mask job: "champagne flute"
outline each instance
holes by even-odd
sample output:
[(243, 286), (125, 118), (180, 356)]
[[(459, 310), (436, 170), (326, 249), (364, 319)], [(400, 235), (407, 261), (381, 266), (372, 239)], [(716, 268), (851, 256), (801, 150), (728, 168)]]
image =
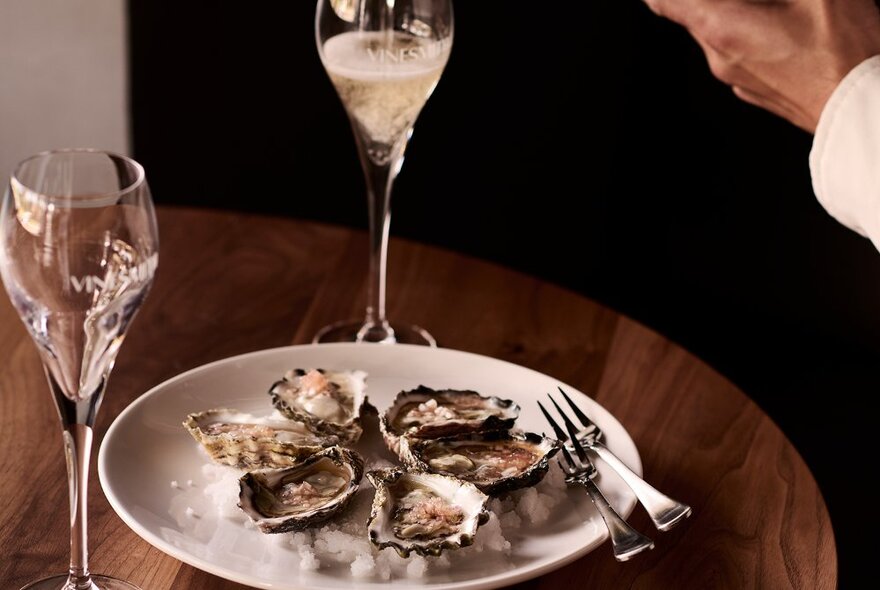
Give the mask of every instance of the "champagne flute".
[(386, 265), (390, 217), (390, 196), (393, 182), (403, 163), (405, 149), (420, 111), (436, 86), (448, 59), (453, 40), (453, 18), (451, 0), (318, 0), (316, 19), (316, 39), (321, 60), (349, 116), (366, 182), (369, 214), (370, 242), (368, 301), (365, 320), (339, 323), (324, 327), (314, 338), (315, 342), (352, 342), (409, 343), (436, 346), (436, 341), (428, 332), (416, 326), (389, 323), (385, 314)]
[(71, 514), (70, 540), (71, 554), (69, 573), (35, 581), (21, 590), (137, 590), (136, 586), (120, 580), (90, 574), (88, 566), (87, 527), (87, 491), (94, 421), (119, 349), (131, 321), (150, 288), (158, 259), (158, 237), (155, 214), (143, 169), (137, 162), (116, 154), (91, 150), (62, 150), (38, 154), (19, 164), (10, 180), (0, 212), (0, 274), (10, 298), (37, 347), (62, 426), (68, 473)]

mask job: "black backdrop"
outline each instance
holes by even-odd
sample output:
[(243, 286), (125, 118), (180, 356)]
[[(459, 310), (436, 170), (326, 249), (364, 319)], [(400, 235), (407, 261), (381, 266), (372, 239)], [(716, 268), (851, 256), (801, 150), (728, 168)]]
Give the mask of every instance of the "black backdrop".
[[(779, 423), (807, 460), (823, 489), (836, 529), (842, 580), (854, 579), (867, 546), (858, 532), (867, 524), (878, 525), (869, 489), (835, 459), (838, 453), (870, 455), (874, 418), (861, 407), (880, 389), (880, 256), (869, 242), (839, 225), (822, 210), (812, 193), (807, 162), (812, 137), (736, 99), (726, 87), (711, 78), (699, 50), (682, 29), (654, 17), (638, 0), (601, 3), (521, 3), (457, 2), (455, 48), (441, 83), (419, 119), (395, 193), (393, 233), (493, 259), (568, 286), (641, 320), (687, 347), (737, 383)], [(313, 41), (314, 2), (170, 3), (130, 0), (133, 129), (136, 155), (147, 167), (156, 201), (298, 216), (364, 227), (364, 189), (347, 119), (320, 64)]]

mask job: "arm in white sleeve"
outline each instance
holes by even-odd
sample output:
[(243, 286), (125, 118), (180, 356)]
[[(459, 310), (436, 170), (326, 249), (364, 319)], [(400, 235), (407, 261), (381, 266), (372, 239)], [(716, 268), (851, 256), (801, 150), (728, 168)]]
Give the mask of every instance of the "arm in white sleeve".
[(880, 250), (880, 56), (875, 56), (859, 64), (842, 80), (823, 109), (817, 128), (810, 157), (810, 165), (814, 191), (820, 203), (833, 217), (846, 226), (871, 239), (875, 246)]

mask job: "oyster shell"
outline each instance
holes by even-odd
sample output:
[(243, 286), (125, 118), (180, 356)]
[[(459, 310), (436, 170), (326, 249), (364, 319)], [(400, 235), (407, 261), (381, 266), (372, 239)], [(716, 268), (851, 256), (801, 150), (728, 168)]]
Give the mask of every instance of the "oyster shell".
[(285, 374), (283, 379), (273, 384), (269, 391), (274, 405), (282, 413), (292, 419), (301, 421), (317, 432), (338, 436), (342, 443), (351, 443), (357, 441), (362, 432), (360, 421), (361, 414), (368, 406), (365, 392), (367, 374), (363, 371), (351, 371), (333, 372), (322, 369), (293, 369)]
[(279, 469), (266, 469), (247, 473), (239, 481), (240, 489), (239, 506), (264, 533), (280, 533), (303, 529), (324, 521), (344, 509), (356, 492), (363, 474), (363, 459), (355, 452), (336, 445), (323, 450), (295, 465)]
[(215, 462), (245, 469), (261, 467), (279, 467), (293, 464), (299, 460), (320, 451), (323, 447), (338, 443), (336, 437), (322, 437), (314, 433), (303, 423), (281, 418), (258, 417), (231, 409), (215, 409), (202, 412), (189, 414), (183, 425), (204, 448)]
[(520, 408), (515, 402), (494, 397), (485, 397), (474, 391), (466, 390), (435, 390), (422, 385), (415, 389), (398, 393), (392, 405), (380, 418), (380, 427), (387, 446), (393, 452), (399, 455), (399, 438), (405, 434), (414, 438), (438, 438), (467, 433), (510, 429), (518, 416)]
[(401, 557), (408, 557), (412, 551), (424, 556), (438, 556), (445, 549), (456, 549), (470, 545), (478, 527), (488, 521), (489, 515), (485, 505), (489, 499), (472, 484), (450, 477), (436, 474), (407, 472), (398, 467), (367, 472), (367, 476), (376, 489), (368, 525), (368, 531), (371, 542), (380, 549), (392, 546)]
[(403, 436), (400, 442), (401, 457), (409, 467), (416, 470), (450, 476), (472, 483), (483, 492), (490, 495), (496, 495), (517, 489), (534, 485), (541, 481), (549, 468), (549, 459), (559, 450), (557, 441), (532, 433), (496, 432), (467, 434), (441, 439), (419, 439)]

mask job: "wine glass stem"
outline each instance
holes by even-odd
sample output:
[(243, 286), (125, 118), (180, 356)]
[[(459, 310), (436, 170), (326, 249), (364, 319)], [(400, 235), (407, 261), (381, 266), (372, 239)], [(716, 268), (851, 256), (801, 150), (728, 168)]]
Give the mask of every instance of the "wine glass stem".
[(87, 590), (92, 587), (88, 567), (87, 522), (87, 501), (90, 457), (92, 445), (92, 429), (84, 424), (68, 424), (63, 431), (67, 463), (69, 485), (71, 518), (70, 539), (71, 550), (68, 589)]
[(397, 148), (387, 160), (380, 163), (374, 162), (362, 148), (360, 153), (367, 189), (369, 216), (370, 248), (369, 277), (365, 323), (358, 336), (358, 341), (385, 342), (394, 342), (394, 333), (387, 320), (385, 311), (387, 255), (391, 215), (390, 200), (393, 182), (402, 164), (402, 149)]
[(70, 508), (70, 548), (71, 552), (68, 581), (63, 590), (94, 590), (90, 576), (88, 562), (87, 505), (90, 460), (93, 437), (93, 425), (105, 391), (107, 380), (105, 375), (95, 392), (78, 401), (71, 399), (54, 377), (51, 370), (44, 365), (45, 371), (56, 408), (61, 422), (68, 476)]

